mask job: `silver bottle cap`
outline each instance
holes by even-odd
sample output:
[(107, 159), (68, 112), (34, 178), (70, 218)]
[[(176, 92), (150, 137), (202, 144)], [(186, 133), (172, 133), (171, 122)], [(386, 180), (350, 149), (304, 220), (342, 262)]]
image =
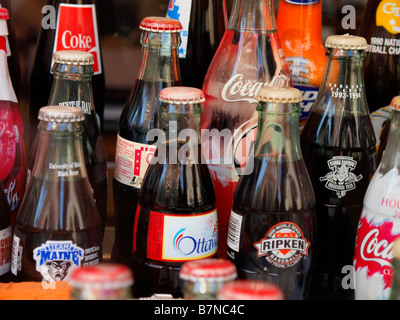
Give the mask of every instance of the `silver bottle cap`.
[(262, 87), (259, 91), (256, 98), (260, 101), (265, 102), (288, 103), (298, 103), (302, 101), (302, 94), (300, 90), (293, 88), (279, 87), (275, 87), (269, 86), (271, 87)]
[(366, 39), (362, 37), (349, 35), (350, 34), (346, 34), (344, 35), (333, 35), (328, 37), (325, 44), (326, 48), (340, 49), (347, 50), (367, 50), (368, 47)]
[(91, 53), (82, 51), (76, 51), (70, 50), (72, 51), (64, 50), (66, 51), (61, 50), (63, 51), (58, 51), (54, 52), (53, 57), (52, 59), (54, 63), (68, 64), (77, 65), (93, 65), (94, 63), (94, 57)]
[(62, 123), (66, 123), (79, 122), (84, 121), (85, 118), (81, 108), (62, 106), (45, 106), (47, 107), (42, 107), (39, 111), (38, 119), (42, 121)]

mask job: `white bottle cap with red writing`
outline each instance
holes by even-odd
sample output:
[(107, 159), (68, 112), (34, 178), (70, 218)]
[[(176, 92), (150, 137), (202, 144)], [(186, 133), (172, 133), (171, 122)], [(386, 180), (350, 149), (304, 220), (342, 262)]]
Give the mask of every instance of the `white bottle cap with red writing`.
[(284, 296), (282, 291), (279, 287), (274, 284), (265, 282), (245, 279), (246, 280), (236, 280), (232, 282), (225, 284), (221, 289), (218, 294), (218, 299), (221, 300), (283, 300)]
[(173, 19), (165, 17), (158, 17), (150, 16), (152, 17), (147, 17), (142, 20), (140, 25), (139, 28), (146, 31), (163, 33), (164, 32), (173, 33), (182, 31), (183, 29), (181, 22), (175, 19)]
[(234, 280), (237, 276), (237, 272), (236, 267), (231, 261), (223, 259), (213, 258), (207, 259), (202, 259), (190, 261), (183, 264), (181, 269), (179, 275), (182, 280), (192, 281), (195, 282), (200, 280), (204, 280), (208, 282), (221, 282)]

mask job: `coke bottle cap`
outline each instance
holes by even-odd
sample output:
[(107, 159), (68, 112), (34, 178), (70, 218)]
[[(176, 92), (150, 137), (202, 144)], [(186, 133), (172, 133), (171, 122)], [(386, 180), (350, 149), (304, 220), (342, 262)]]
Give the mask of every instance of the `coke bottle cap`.
[(72, 51), (65, 50), (67, 51), (58, 51), (54, 52), (52, 59), (54, 63), (68, 64), (79, 65), (93, 65), (94, 63), (94, 57), (90, 52), (76, 51)]
[(390, 105), (393, 109), (395, 109), (399, 110), (400, 108), (400, 96), (397, 96), (393, 98)]
[(142, 20), (140, 25), (140, 29), (147, 31), (156, 32), (172, 32), (170, 33), (179, 32), (183, 30), (182, 23), (178, 20), (165, 17), (158, 17), (150, 16), (152, 17), (147, 17)]
[(232, 282), (225, 284), (221, 289), (218, 294), (218, 299), (221, 300), (283, 300), (284, 296), (282, 290), (277, 286), (271, 283), (261, 281), (251, 280), (245, 279), (247, 280), (236, 280)]
[(367, 42), (365, 38), (357, 36), (354, 36), (347, 34), (343, 35), (337, 35), (329, 36), (326, 40), (326, 48), (330, 48), (348, 50), (366, 50), (368, 46), (367, 47)]
[(211, 281), (226, 281), (233, 280), (237, 277), (237, 273), (236, 266), (231, 262), (229, 260), (213, 258), (208, 259), (203, 259), (190, 261), (185, 263), (182, 267), (179, 274), (180, 278), (184, 280), (195, 281), (202, 280)]
[(298, 103), (302, 101), (302, 94), (300, 90), (294, 88), (276, 87), (262, 87), (258, 92), (257, 97), (259, 101), (267, 102), (290, 103)]
[(71, 273), (71, 277), (69, 282), (73, 287), (80, 288), (87, 287), (99, 289), (117, 289), (131, 286), (134, 281), (132, 273), (130, 269), (124, 265), (117, 264), (111, 263), (101, 263), (93, 266), (83, 267), (74, 269)]
[(0, 20), (8, 20), (9, 18), (9, 13), (8, 9), (1, 7), (0, 8)]
[(63, 123), (72, 122), (79, 122), (84, 121), (85, 118), (81, 108), (62, 106), (45, 106), (47, 107), (42, 107), (39, 111), (38, 119), (42, 121), (55, 122), (60, 123), (65, 122)]
[(182, 87), (177, 86), (173, 87), (168, 87), (161, 90), (159, 97), (160, 101), (173, 104), (196, 104), (201, 103), (205, 101), (205, 97), (203, 91), (199, 89), (190, 87)]

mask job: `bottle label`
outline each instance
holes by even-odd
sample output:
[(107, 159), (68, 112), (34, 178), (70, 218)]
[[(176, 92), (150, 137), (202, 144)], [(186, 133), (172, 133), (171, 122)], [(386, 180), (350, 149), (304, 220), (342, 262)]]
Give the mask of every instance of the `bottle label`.
[(228, 228), (228, 238), (227, 243), (228, 247), (237, 252), (239, 252), (241, 233), (243, 218), (242, 216), (237, 214), (233, 211), (231, 211), (231, 213)]
[[(217, 213), (216, 209), (203, 214), (179, 215), (169, 214), (152, 211), (150, 212), (147, 241), (147, 258), (159, 261), (181, 262), (210, 257), (216, 254), (218, 243), (218, 234)], [(140, 207), (138, 207), (137, 214), (140, 212)], [(133, 247), (136, 248), (135, 242)], [(135, 234), (134, 239), (137, 239)]]
[(0, 231), (0, 275), (2, 275), (10, 271), (11, 265), (11, 259), (12, 237), (12, 228), (10, 225), (9, 227), (4, 229)]
[(389, 33), (396, 34), (400, 33), (400, 5), (399, 1), (387, 0), (382, 0), (379, 4), (377, 8), (376, 15), (376, 25), (384, 27)]
[(357, 177), (352, 171), (354, 171), (357, 165), (357, 161), (355, 161), (352, 157), (342, 156), (336, 156), (331, 159), (327, 161), (328, 167), (331, 171), (324, 176), (319, 178), (320, 182), (325, 181), (325, 187), (330, 190), (336, 192), (338, 198), (341, 198), (345, 196), (347, 192), (356, 189), (356, 182), (360, 181), (363, 177), (360, 173)]
[(180, 34), (181, 38), (181, 44), (179, 50), (179, 58), (186, 58), (187, 50), (187, 46), (189, 35), (189, 26), (192, 4), (192, 0), (170, 0), (167, 12), (167, 17), (178, 20), (181, 22), (183, 29)]
[(144, 176), (156, 149), (156, 147), (151, 145), (138, 143), (125, 139), (118, 135), (117, 138), (116, 154), (114, 176), (116, 180), (122, 183), (138, 189), (141, 187)]
[(284, 1), (291, 4), (300, 5), (309, 5), (317, 3), (321, 1), (322, 0), (286, 0)]
[(59, 7), (57, 18), (57, 22), (55, 39), (53, 52), (61, 50), (75, 50), (89, 52), (93, 54), (94, 58), (94, 63), (93, 67), (95, 75), (102, 73), (101, 57), (100, 52), (100, 43), (99, 39), (95, 4), (83, 5), (61, 3)]
[(310, 242), (305, 238), (300, 227), (294, 223), (285, 221), (287, 222), (282, 222), (275, 225), (269, 229), (264, 238), (254, 244), (257, 250), (257, 257), (263, 257), (271, 264), (276, 267), (283, 268), (290, 268), (299, 262), (303, 257), (308, 255), (308, 250), (310, 246)]

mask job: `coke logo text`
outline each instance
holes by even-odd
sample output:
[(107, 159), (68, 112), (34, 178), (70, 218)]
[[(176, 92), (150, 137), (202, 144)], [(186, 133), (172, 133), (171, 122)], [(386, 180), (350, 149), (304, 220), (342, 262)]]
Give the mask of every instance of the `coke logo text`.
[(379, 237), (379, 229), (373, 229), (369, 232), (368, 232), (361, 243), (360, 252), (361, 257), (366, 261), (373, 261), (379, 264), (383, 267), (391, 267), (391, 262), (390, 262), (393, 258), (392, 250), (393, 246), (393, 242), (389, 243), (386, 239), (379, 240), (378, 235)]
[(88, 49), (92, 48), (92, 43), (93, 41), (91, 36), (86, 36), (81, 34), (73, 35), (71, 31), (70, 30), (66, 30), (62, 35), (62, 44), (65, 49)]
[(7, 187), (6, 185), (4, 189), (6, 196), (7, 200), (11, 210), (14, 210), (18, 207), (19, 203), (19, 199), (18, 194), (16, 191), (14, 194), (14, 191), (16, 187), (17, 182), (15, 178)]

